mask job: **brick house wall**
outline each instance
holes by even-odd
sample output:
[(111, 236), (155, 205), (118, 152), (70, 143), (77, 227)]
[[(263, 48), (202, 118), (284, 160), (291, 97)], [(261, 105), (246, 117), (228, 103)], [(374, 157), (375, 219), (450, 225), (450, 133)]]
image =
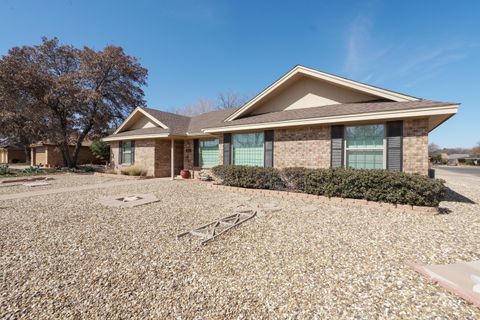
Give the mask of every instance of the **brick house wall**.
[(223, 164), (224, 149), (223, 146), (223, 135), (218, 135), (217, 137), (219, 140), (219, 164)]
[(196, 170), (198, 169), (194, 167), (193, 157), (194, 147), (193, 143), (193, 139), (189, 139), (184, 141), (184, 154), (183, 152), (184, 169), (191, 170)]
[[(170, 177), (171, 173), (170, 169), (171, 159), (171, 140), (151, 139), (142, 139), (138, 140), (135, 140), (134, 158), (135, 164), (144, 168), (147, 172), (147, 176), (164, 177)], [(184, 165), (184, 142), (180, 140), (176, 140), (174, 143), (174, 172), (177, 176)], [(119, 165), (119, 142), (110, 142), (110, 158), (113, 165)]]
[(114, 165), (118, 165), (119, 159), (119, 142), (117, 141), (112, 141), (114, 142), (109, 142), (110, 148), (110, 163)]
[(46, 164), (50, 167), (63, 167), (64, 165), (62, 154), (59, 148), (55, 146), (47, 146), (46, 149)]
[(274, 133), (274, 167), (278, 168), (291, 167), (326, 168), (330, 168), (330, 126), (309, 126), (307, 127), (276, 129)]
[(175, 175), (178, 175), (183, 168), (184, 170), (184, 141), (182, 140), (175, 140), (174, 145), (174, 171)]
[(428, 174), (428, 169), (429, 165), (428, 160), (428, 119), (415, 119), (411, 120), (404, 120), (403, 133), (403, 171), (409, 173), (416, 173), (424, 175)]
[[(136, 140), (134, 150), (134, 164), (141, 167), (146, 170), (146, 176), (155, 176), (155, 154), (156, 150), (155, 146), (156, 142), (154, 139), (146, 139), (144, 140)], [(117, 155), (118, 158), (118, 152)]]
[[(61, 151), (59, 147), (51, 145), (49, 145), (45, 147), (46, 149), (46, 162), (47, 166), (52, 167), (64, 167), (64, 162), (63, 157)], [(80, 165), (95, 163), (100, 163), (100, 161), (93, 156), (89, 147), (83, 145), (80, 149), (77, 160), (77, 164)], [(69, 148), (69, 153), (73, 156), (74, 148), (73, 146)]]
[(171, 149), (170, 151), (171, 145), (171, 140), (155, 140), (155, 155), (154, 160), (155, 158), (154, 171), (154, 176), (159, 177), (169, 177), (171, 174), (170, 169)]
[(15, 161), (19, 163), (24, 163), (26, 160), (26, 155), (24, 150), (21, 150), (6, 148), (2, 149), (0, 149), (0, 163), (12, 163)]
[[(291, 167), (324, 168), (330, 168), (331, 142), (331, 127), (323, 125), (314, 126), (274, 129), (274, 167), (279, 168)], [(428, 168), (428, 119), (404, 120), (403, 155), (403, 172), (427, 174)], [(135, 140), (135, 163), (146, 167), (148, 175), (159, 177), (170, 177), (170, 167), (171, 141), (158, 139)], [(182, 168), (196, 172), (202, 169), (193, 165), (193, 139), (175, 140), (175, 159), (174, 172), (176, 176)], [(119, 149), (119, 142), (111, 142), (111, 160), (115, 165), (118, 161)], [(223, 135), (218, 135), (219, 143), (219, 163), (223, 165)]]

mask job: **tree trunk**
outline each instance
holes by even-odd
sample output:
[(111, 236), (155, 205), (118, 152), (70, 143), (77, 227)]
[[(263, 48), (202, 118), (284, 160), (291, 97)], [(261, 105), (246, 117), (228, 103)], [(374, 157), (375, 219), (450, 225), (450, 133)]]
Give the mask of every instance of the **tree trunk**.
[(31, 149), (30, 147), (25, 145), (24, 147), (24, 151), (25, 155), (26, 163), (30, 164), (31, 162)]
[(75, 166), (76, 167), (78, 159), (78, 156), (83, 142), (87, 134), (91, 129), (91, 126), (93, 125), (88, 125), (87, 128), (85, 128), (79, 136), (76, 143), (73, 155), (73, 157), (72, 161)]
[(64, 166), (69, 168), (73, 168), (75, 166), (72, 166), (72, 160), (70, 155), (68, 142), (62, 142), (59, 147), (62, 153), (63, 160), (64, 162)]

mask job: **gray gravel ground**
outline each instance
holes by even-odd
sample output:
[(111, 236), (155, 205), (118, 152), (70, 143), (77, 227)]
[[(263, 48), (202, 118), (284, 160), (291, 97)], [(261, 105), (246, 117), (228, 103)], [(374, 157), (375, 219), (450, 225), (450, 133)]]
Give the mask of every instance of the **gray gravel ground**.
[[(181, 319), (260, 318), (348, 318), (366, 319), (419, 318), (474, 319), (480, 318), (480, 311), (472, 305), (429, 282), (410, 268), (409, 263), (446, 263), (480, 259), (480, 205), (458, 201), (458, 195), (451, 193), (450, 200), (441, 205), (452, 212), (435, 216), (386, 212), (375, 209), (337, 207), (317, 204), (318, 211), (312, 210), (312, 204), (304, 201), (287, 201), (212, 190), (201, 184), (163, 180), (159, 182), (85, 191), (69, 195), (63, 194), (0, 202), (0, 271), (0, 318), (177, 318)], [(277, 203), (284, 209), (249, 221), (203, 247), (192, 240), (174, 241), (176, 233), (230, 213), (233, 206), (259, 203)], [(155, 193), (161, 202), (129, 209), (104, 208), (95, 200), (100, 197), (124, 192)], [(480, 203), (480, 189), (453, 183), (451, 188)], [(97, 177), (69, 175), (65, 183), (84, 183), (90, 177), (92, 183), (98, 183)]]

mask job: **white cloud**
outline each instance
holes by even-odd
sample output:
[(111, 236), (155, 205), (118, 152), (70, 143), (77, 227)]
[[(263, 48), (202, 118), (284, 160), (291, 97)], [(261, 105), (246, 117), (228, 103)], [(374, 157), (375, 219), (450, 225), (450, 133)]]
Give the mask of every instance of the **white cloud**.
[(375, 40), (373, 35), (374, 21), (372, 14), (360, 13), (355, 18), (349, 26), (347, 30), (346, 41), (346, 58), (344, 68), (345, 72), (352, 77), (359, 78), (363, 78), (363, 81), (367, 81), (373, 79), (375, 75), (374, 70), (374, 66), (378, 61), (386, 56), (391, 51), (391, 46), (380, 46)]
[(463, 59), (467, 57), (468, 53), (468, 49), (472, 46), (461, 43), (450, 43), (439, 46), (424, 48), (419, 52), (410, 58), (399, 70), (401, 74), (406, 74), (415, 71), (422, 71), (433, 72), (444, 66)]

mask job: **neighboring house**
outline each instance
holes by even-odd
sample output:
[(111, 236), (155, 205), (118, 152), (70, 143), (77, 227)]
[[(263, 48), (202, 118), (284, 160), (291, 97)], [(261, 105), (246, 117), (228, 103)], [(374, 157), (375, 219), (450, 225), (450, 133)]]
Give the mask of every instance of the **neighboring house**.
[(111, 159), (117, 165), (139, 165), (144, 167), (152, 177), (175, 176), (181, 169), (198, 170), (221, 164), (250, 165), (281, 168), (286, 167), (335, 168), (341, 167), (385, 169), (413, 173), (428, 174), (428, 133), (455, 114), (459, 107), (458, 103), (438, 102), (421, 99), (350, 80), (301, 66), (296, 66), (240, 108), (215, 111), (192, 117), (188, 117), (146, 108), (137, 108), (132, 113), (112, 135), (103, 139), (111, 144)]
[(449, 155), (448, 156), (448, 160), (447, 164), (452, 165), (458, 165), (461, 160), (463, 160), (463, 161), (471, 155), (467, 154), (451, 154)]
[[(31, 165), (34, 165), (53, 168), (56, 167), (63, 167), (64, 163), (61, 151), (59, 147), (55, 144), (48, 142), (40, 142), (31, 145)], [(82, 165), (80, 164), (102, 163), (94, 157), (90, 149), (91, 141), (85, 141), (82, 145), (79, 152), (77, 164)], [(74, 145), (70, 145), (70, 154), (73, 154), (74, 149)]]
[(26, 159), (25, 148), (15, 144), (3, 144), (5, 145), (0, 145), (0, 163), (22, 163), (26, 162)]

